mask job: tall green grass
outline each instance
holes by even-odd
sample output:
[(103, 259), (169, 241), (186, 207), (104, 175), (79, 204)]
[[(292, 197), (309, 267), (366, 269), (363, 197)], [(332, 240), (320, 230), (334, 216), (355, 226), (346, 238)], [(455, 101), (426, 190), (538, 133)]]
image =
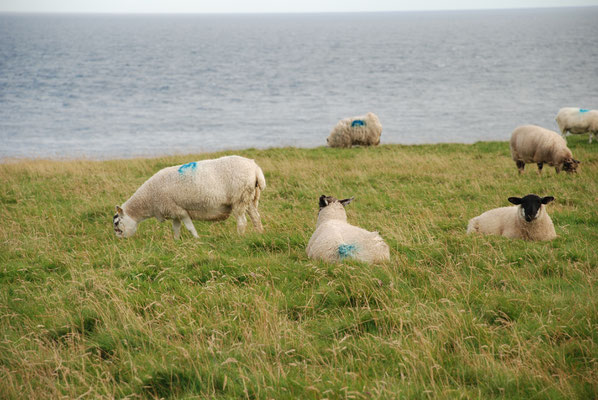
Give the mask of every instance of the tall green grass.
[[(0, 164), (0, 398), (254, 398), (258, 399), (329, 398), (450, 398), (590, 399), (598, 397), (598, 270), (598, 145), (588, 145), (585, 137), (569, 137), (570, 148), (582, 164), (578, 175), (557, 174), (548, 166), (540, 178), (532, 165), (519, 177), (506, 143), (448, 144), (416, 146), (385, 145), (376, 148), (243, 150), (234, 153), (256, 159), (268, 181), (259, 207), (266, 232), (258, 235), (249, 225), (247, 235), (238, 237), (233, 219), (218, 223), (195, 222), (200, 238), (195, 240), (183, 227), (182, 241), (173, 241), (171, 224), (143, 221), (133, 239), (116, 239), (111, 224), (115, 204), (121, 204), (152, 174), (163, 167), (227, 153), (109, 161), (24, 161)], [(391, 262), (370, 266), (354, 262), (334, 265), (309, 260), (304, 251), (315, 225), (320, 194), (356, 198), (347, 208), (349, 222), (381, 233), (391, 248)], [(548, 207), (559, 237), (551, 242), (525, 242), (498, 237), (465, 235), (466, 221), (488, 209), (508, 205), (507, 198), (531, 193), (556, 196)]]

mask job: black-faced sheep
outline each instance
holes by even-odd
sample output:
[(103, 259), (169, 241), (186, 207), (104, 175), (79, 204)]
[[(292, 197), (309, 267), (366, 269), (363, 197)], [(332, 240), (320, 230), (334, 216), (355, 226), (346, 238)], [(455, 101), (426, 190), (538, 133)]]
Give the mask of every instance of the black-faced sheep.
[(263, 231), (258, 208), (260, 193), (267, 186), (262, 170), (253, 160), (237, 156), (227, 156), (216, 159), (200, 161), (164, 168), (150, 178), (121, 206), (116, 206), (117, 211), (113, 218), (113, 225), (117, 237), (128, 237), (133, 235), (141, 221), (153, 217), (160, 221), (171, 218), (175, 240), (180, 237), (181, 220), (194, 237), (199, 237), (191, 220), (205, 220), (212, 221), (225, 220), (231, 213), (236, 217), (238, 234), (243, 234), (247, 223), (245, 212), (247, 211), (257, 232)]
[(476, 233), (491, 235), (501, 235), (510, 238), (515, 238), (536, 241), (542, 241), (556, 239), (556, 233), (552, 221), (544, 206), (555, 199), (551, 196), (541, 197), (530, 193), (522, 198), (516, 197), (510, 197), (508, 200), (516, 206), (498, 208), (487, 211), (480, 215), (471, 219), (468, 224), (467, 230), (467, 234)]

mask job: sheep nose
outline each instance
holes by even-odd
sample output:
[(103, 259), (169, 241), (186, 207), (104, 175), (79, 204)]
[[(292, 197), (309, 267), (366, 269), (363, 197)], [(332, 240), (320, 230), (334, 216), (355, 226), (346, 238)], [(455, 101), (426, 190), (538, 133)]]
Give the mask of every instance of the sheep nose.
[(525, 219), (527, 222), (531, 222), (533, 218), (530, 216), (526, 215), (525, 218)]

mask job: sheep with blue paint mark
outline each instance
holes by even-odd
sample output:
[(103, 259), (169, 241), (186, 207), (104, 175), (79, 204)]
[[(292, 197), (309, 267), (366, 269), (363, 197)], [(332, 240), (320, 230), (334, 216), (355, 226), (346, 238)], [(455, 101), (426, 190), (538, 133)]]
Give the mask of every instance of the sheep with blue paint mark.
[(306, 251), (309, 258), (332, 262), (340, 262), (350, 259), (371, 263), (386, 261), (390, 259), (389, 247), (377, 232), (371, 232), (348, 223), (345, 206), (351, 202), (353, 198), (338, 200), (331, 196), (322, 195), (319, 200), (319, 212), (315, 230), (308, 243)]
[(594, 136), (598, 134), (598, 110), (594, 110), (571, 107), (566, 107), (560, 109), (556, 117), (556, 121), (563, 137), (565, 137), (567, 133), (576, 134), (582, 134), (589, 133), (589, 143), (591, 143)]
[(248, 223), (244, 213), (248, 213), (256, 231), (263, 232), (258, 206), (261, 192), (267, 185), (261, 168), (253, 160), (238, 156), (227, 156), (222, 158), (194, 162), (165, 168), (159, 171), (150, 178), (121, 206), (116, 206), (116, 213), (113, 218), (114, 231), (118, 237), (130, 237), (136, 232), (137, 226), (141, 221), (154, 217), (159, 221), (171, 219), (175, 240), (180, 237), (181, 221), (194, 237), (199, 237), (192, 220), (218, 221), (228, 218), (231, 214), (236, 217), (238, 234), (243, 234)]
[(382, 131), (382, 126), (378, 118), (374, 113), (369, 112), (365, 115), (351, 118), (346, 118), (339, 121), (332, 130), (329, 137), (327, 138), (327, 142), (330, 147), (336, 147), (347, 148), (356, 145), (368, 146), (372, 145), (377, 146), (380, 142), (380, 138)]

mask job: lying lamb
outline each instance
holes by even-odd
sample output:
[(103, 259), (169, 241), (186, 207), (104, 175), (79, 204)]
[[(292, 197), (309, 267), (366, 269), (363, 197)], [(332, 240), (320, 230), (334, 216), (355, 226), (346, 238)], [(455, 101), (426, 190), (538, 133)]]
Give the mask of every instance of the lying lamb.
[(541, 197), (533, 194), (529, 194), (522, 198), (514, 197), (508, 198), (508, 201), (518, 206), (503, 207), (490, 210), (470, 220), (468, 224), (467, 233), (477, 233), (495, 235), (501, 235), (510, 238), (515, 238), (536, 241), (551, 240), (557, 237), (551, 219), (546, 210), (544, 205), (554, 200), (553, 196)]
[(371, 232), (347, 223), (347, 217), (344, 207), (351, 202), (354, 198), (339, 200), (333, 197), (322, 195), (319, 200), (319, 212), (315, 231), (309, 241), (307, 248), (307, 254), (309, 258), (322, 260), (330, 262), (338, 262), (350, 258), (365, 262), (374, 262), (390, 260), (389, 247), (377, 232)]
[(589, 133), (589, 143), (591, 143), (594, 135), (598, 135), (598, 110), (592, 110), (568, 107), (560, 109), (556, 117), (556, 121), (563, 136), (564, 137), (568, 132), (572, 134), (580, 134)]
[(347, 118), (340, 120), (332, 130), (327, 140), (329, 147), (350, 147), (353, 145), (362, 145), (366, 146), (379, 144), (382, 130), (382, 127), (378, 118), (374, 113), (368, 112), (365, 116), (361, 116), (352, 118)]
[(570, 173), (577, 172), (577, 168), (580, 162), (572, 158), (572, 154), (565, 141), (560, 135), (553, 131), (534, 125), (525, 125), (516, 128), (512, 133), (510, 143), (511, 155), (516, 164), (520, 174), (523, 172), (526, 163), (537, 163), (538, 169), (538, 173), (541, 173), (544, 163), (554, 166), (557, 173), (562, 169)]
[(194, 237), (199, 237), (191, 220), (205, 220), (212, 221), (225, 220), (231, 213), (237, 218), (237, 232), (243, 235), (247, 223), (245, 212), (247, 211), (256, 230), (263, 233), (258, 206), (261, 191), (267, 186), (262, 170), (253, 160), (237, 156), (227, 156), (216, 159), (193, 162), (182, 165), (164, 168), (151, 177), (120, 207), (116, 206), (117, 213), (113, 217), (114, 230), (118, 237), (130, 237), (136, 232), (137, 226), (143, 220), (154, 217), (159, 221), (171, 218), (175, 240), (180, 237), (181, 220)]

